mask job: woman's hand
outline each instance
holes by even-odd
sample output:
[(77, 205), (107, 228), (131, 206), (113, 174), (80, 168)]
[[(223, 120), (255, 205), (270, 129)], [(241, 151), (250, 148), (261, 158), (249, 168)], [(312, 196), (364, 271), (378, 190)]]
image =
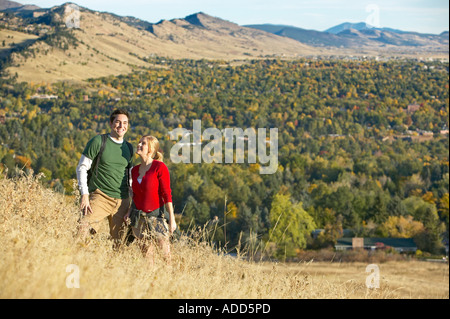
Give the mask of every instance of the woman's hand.
[(170, 219), (169, 222), (169, 232), (171, 236), (175, 231), (177, 227), (176, 223), (174, 218), (172, 219)]
[(169, 234), (171, 235), (174, 233), (177, 228), (177, 227), (175, 219), (173, 206), (172, 202), (169, 202), (165, 204), (165, 207), (166, 209), (169, 213), (169, 224), (168, 222)]

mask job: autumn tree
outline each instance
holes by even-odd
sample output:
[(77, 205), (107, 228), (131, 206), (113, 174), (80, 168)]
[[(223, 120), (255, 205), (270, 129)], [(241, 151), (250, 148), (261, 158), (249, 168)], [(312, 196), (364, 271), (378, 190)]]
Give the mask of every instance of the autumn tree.
[(391, 216), (381, 225), (379, 230), (384, 237), (405, 238), (412, 238), (424, 231), (424, 227), (423, 223), (414, 220), (411, 215), (405, 217), (401, 216)]
[(269, 233), (270, 234), (269, 241), (276, 243), (277, 249), (276, 256), (280, 258), (284, 258), (296, 256), (298, 250), (306, 247), (307, 239), (315, 227), (314, 219), (304, 210), (301, 202), (295, 203), (291, 202), (291, 194), (284, 194), (280, 191), (274, 196), (269, 215), (271, 225)]

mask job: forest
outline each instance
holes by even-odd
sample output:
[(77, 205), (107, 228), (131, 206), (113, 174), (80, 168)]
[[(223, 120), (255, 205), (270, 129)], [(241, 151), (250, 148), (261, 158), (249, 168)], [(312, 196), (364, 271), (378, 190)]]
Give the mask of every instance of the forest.
[[(216, 215), (218, 222), (210, 234), (219, 245), (255, 247), (272, 246), (275, 255), (293, 257), (301, 250), (331, 247), (341, 236), (388, 237), (414, 238), (420, 250), (434, 254), (443, 253), (443, 242), (448, 242), (449, 208), (449, 62), (408, 60), (366, 61), (306, 59), (290, 60), (275, 59), (242, 61), (176, 60), (159, 57), (145, 58), (155, 66), (131, 74), (91, 79), (84, 85), (67, 82), (49, 83), (41, 82), (19, 83), (13, 78), (3, 76), (0, 82), (0, 171), (11, 178), (20, 169), (42, 174), (41, 183), (69, 196), (74, 196), (75, 169), (87, 141), (97, 134), (109, 131), (108, 120), (110, 112), (116, 108), (126, 108), (130, 113), (130, 128), (125, 138), (135, 146), (142, 134), (153, 134), (159, 139), (171, 176), (171, 184), (175, 209), (181, 229), (211, 228)], [(169, 138), (169, 132), (177, 128), (193, 130), (193, 120), (202, 120), (202, 128), (278, 128), (278, 170), (273, 174), (260, 174), (259, 163), (172, 163), (169, 154), (176, 141)], [(312, 236), (313, 230), (321, 230), (317, 236)]]

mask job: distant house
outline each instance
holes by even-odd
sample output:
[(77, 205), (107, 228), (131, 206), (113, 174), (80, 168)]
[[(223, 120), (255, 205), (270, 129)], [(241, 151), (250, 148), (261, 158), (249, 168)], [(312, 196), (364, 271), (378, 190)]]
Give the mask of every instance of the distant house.
[(407, 113), (411, 114), (412, 113), (416, 112), (419, 108), (420, 110), (420, 105), (418, 104), (411, 104), (407, 106)]
[(40, 94), (35, 94), (30, 97), (32, 99), (58, 99), (58, 96), (56, 95)]
[(335, 250), (346, 250), (362, 248), (362, 249), (371, 250), (382, 249), (387, 247), (391, 247), (400, 252), (414, 252), (417, 250), (417, 246), (412, 238), (356, 238), (345, 237), (338, 239), (335, 245)]

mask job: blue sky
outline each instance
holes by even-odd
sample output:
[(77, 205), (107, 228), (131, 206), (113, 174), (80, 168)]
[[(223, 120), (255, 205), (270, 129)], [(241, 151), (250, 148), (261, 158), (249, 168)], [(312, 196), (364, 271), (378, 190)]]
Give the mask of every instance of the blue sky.
[[(154, 23), (164, 19), (184, 18), (186, 16), (197, 12), (201, 12), (233, 22), (240, 25), (265, 23), (291, 25), (306, 29), (322, 31), (344, 22), (365, 22), (378, 27), (386, 27), (409, 31), (438, 34), (449, 29), (449, 0), (308, 0), (167, 0), (71, 0), (76, 4), (94, 10), (109, 12), (124, 16), (133, 16)], [(48, 0), (15, 0), (23, 4), (34, 4), (43, 8), (47, 8), (64, 3), (68, 1)]]

